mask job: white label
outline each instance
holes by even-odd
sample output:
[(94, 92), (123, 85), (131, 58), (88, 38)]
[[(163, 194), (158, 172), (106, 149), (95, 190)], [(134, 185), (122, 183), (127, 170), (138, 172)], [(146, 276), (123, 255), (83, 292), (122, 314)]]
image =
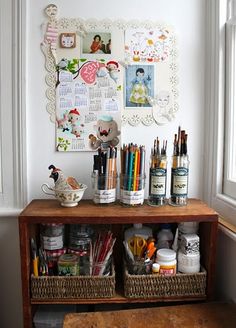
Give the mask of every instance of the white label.
[(94, 197), (93, 199), (95, 203), (110, 203), (115, 201), (116, 195), (116, 189), (110, 189), (108, 190), (95, 190)]
[(166, 177), (164, 176), (152, 176), (151, 179), (151, 194), (154, 195), (165, 196), (165, 187)]
[(188, 169), (183, 167), (183, 168), (172, 169), (173, 188), (173, 190), (172, 195), (177, 196), (183, 196), (187, 195), (188, 189)]
[(132, 205), (139, 204), (143, 204), (144, 200), (144, 189), (136, 191), (129, 191), (121, 189), (121, 199), (122, 203)]
[(50, 237), (42, 236), (43, 248), (48, 250), (52, 250), (59, 249), (63, 248), (63, 235), (55, 237)]

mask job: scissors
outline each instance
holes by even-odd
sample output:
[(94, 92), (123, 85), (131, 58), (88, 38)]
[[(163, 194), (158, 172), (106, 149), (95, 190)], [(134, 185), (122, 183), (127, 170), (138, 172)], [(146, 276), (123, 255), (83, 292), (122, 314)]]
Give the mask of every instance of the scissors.
[(141, 257), (143, 254), (146, 248), (147, 243), (145, 239), (140, 236), (132, 236), (128, 241), (128, 245), (134, 256), (136, 256)]

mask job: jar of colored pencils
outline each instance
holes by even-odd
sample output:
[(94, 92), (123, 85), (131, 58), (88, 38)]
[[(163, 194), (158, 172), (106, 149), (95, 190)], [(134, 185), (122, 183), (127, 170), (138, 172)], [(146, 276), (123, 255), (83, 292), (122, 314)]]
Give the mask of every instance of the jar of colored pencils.
[(132, 176), (120, 174), (120, 202), (125, 205), (132, 206), (142, 205), (144, 202), (145, 176), (146, 175), (140, 175)]
[(125, 145), (121, 148), (121, 163), (120, 186), (120, 200), (122, 204), (131, 206), (142, 205), (144, 201), (145, 177), (145, 147), (136, 145), (137, 144), (129, 143), (131, 144)]

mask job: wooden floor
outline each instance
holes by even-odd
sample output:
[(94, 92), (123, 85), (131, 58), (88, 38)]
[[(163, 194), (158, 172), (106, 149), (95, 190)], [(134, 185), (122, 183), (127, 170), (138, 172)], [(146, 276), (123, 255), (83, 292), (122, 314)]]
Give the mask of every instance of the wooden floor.
[(65, 316), (63, 328), (145, 328), (197, 328), (236, 328), (236, 304), (214, 303), (206, 303), (202, 304), (196, 304), (186, 305), (170, 306), (140, 309), (103, 312), (79, 313), (72, 313)]

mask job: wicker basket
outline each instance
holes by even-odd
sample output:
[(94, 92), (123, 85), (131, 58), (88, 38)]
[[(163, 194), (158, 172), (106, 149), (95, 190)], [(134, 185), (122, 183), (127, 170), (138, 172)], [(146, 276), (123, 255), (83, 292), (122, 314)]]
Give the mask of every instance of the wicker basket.
[(36, 277), (32, 275), (31, 278), (31, 294), (33, 299), (37, 299), (72, 298), (82, 298), (86, 299), (93, 298), (109, 298), (114, 296), (115, 290), (115, 273), (113, 265), (111, 275), (107, 276), (44, 276)]
[(124, 293), (127, 298), (163, 298), (187, 296), (198, 297), (206, 297), (206, 280), (207, 274), (205, 269), (201, 267), (201, 272), (194, 274), (177, 274), (173, 276), (153, 275), (152, 274), (146, 275), (132, 275), (128, 273), (126, 266), (124, 266)]

